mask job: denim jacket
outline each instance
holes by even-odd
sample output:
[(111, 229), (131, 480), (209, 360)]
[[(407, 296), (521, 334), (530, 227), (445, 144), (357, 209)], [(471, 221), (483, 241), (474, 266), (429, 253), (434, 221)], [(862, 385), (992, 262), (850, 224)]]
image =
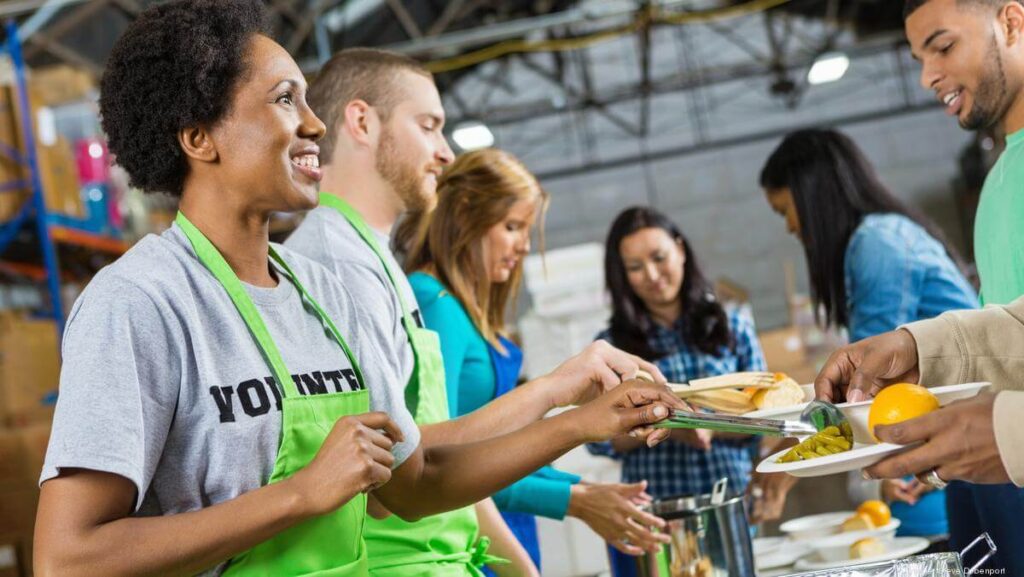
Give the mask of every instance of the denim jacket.
[(845, 252), (844, 270), (848, 312), (848, 329), (851, 342), (893, 330), (906, 323), (932, 318), (950, 310), (978, 308), (978, 296), (940, 243), (918, 224), (900, 214), (880, 213), (866, 216), (851, 237)]

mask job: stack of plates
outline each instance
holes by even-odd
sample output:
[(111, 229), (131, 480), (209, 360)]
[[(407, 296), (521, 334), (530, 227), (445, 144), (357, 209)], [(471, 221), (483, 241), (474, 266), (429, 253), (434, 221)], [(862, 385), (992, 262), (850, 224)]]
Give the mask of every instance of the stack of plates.
[[(896, 538), (895, 534), (900, 524), (899, 520), (894, 520), (886, 526), (877, 529), (844, 533), (840, 531), (843, 521), (853, 515), (852, 510), (799, 518), (783, 524), (780, 528), (788, 536), (755, 539), (753, 544), (756, 567), (760, 576), (783, 575), (797, 571), (812, 571), (850, 566), (856, 564), (893, 560), (913, 555), (927, 549), (930, 543), (927, 539), (914, 537)], [(878, 539), (886, 543), (886, 553), (868, 558), (850, 559), (849, 554), (850, 546), (856, 541), (871, 537)]]

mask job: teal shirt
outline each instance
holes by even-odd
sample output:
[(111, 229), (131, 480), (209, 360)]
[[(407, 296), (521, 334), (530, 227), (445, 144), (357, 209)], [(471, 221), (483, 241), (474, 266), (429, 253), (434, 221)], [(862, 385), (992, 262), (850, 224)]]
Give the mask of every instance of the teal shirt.
[[(441, 282), (429, 275), (418, 272), (410, 275), (409, 279), (422, 313), (425, 326), (439, 334), (446, 376), (446, 386), (450, 412), (454, 418), (477, 410), (495, 398), (496, 379), (487, 343), (475, 326), (460, 302), (446, 291)], [(495, 494), (493, 499), (500, 510), (532, 514), (554, 519), (563, 519), (569, 503), (571, 485), (579, 482), (580, 477), (545, 467)]]
[(1005, 150), (986, 178), (976, 215), (974, 230), (974, 249), (978, 272), (981, 282), (981, 299), (984, 304), (1006, 305), (1024, 294), (1024, 237), (1021, 233), (1024, 228), (1024, 129), (1008, 135)]

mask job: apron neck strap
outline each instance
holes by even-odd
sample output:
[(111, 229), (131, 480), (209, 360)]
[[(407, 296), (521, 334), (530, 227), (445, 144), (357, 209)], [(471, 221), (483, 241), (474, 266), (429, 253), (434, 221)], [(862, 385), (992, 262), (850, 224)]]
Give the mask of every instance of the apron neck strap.
[(393, 270), (376, 236), (365, 221), (360, 213), (345, 200), (333, 195), (321, 192), (319, 196), (320, 204), (331, 208), (337, 211), (351, 224), (358, 234), (377, 256), (385, 270), (398, 298), (404, 322), (407, 332), (417, 327), (411, 316), (402, 291), (396, 281), (397, 275), (401, 273)]
[[(223, 256), (202, 232), (191, 223), (183, 213), (178, 212), (175, 221), (191, 244), (200, 262), (211, 272), (228, 294), (257, 344), (265, 360), (273, 372), (285, 398), (294, 398), (300, 395), (296, 385), (282, 358), (280, 353), (255, 305), (237, 276)], [(318, 317), (341, 347), (349, 360), (361, 385), (365, 386), (356, 359), (333, 323), (315, 300), (309, 295), (288, 266), (271, 246), (269, 255), (285, 271), (285, 275), (314, 310)]]
[(285, 272), (302, 297), (314, 311), (324, 327), (342, 349), (350, 363), (359, 383), (365, 388), (365, 382), (359, 365), (356, 358), (341, 333), (331, 319), (314, 298), (308, 292), (300, 282), (290, 267), (271, 245), (269, 253), (271, 257)]

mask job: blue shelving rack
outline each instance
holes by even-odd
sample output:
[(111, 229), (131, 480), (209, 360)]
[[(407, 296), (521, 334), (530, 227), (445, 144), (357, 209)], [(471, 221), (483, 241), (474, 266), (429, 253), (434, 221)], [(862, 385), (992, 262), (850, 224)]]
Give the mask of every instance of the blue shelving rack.
[(8, 247), (23, 227), (31, 221), (35, 227), (42, 254), (49, 305), (48, 310), (42, 311), (41, 316), (51, 318), (57, 324), (58, 336), (62, 336), (65, 318), (61, 294), (60, 269), (56, 248), (51, 232), (38, 164), (36, 143), (26, 79), (26, 69), (16, 22), (10, 19), (5, 26), (6, 38), (0, 52), (10, 58), (14, 72), (15, 96), (22, 113), (20, 117), (24, 146), (24, 153), (0, 142), (0, 153), (11, 158), (28, 170), (28, 179), (0, 183), (0, 194), (10, 194), (28, 188), (32, 193), (12, 220), (0, 225), (0, 255)]

